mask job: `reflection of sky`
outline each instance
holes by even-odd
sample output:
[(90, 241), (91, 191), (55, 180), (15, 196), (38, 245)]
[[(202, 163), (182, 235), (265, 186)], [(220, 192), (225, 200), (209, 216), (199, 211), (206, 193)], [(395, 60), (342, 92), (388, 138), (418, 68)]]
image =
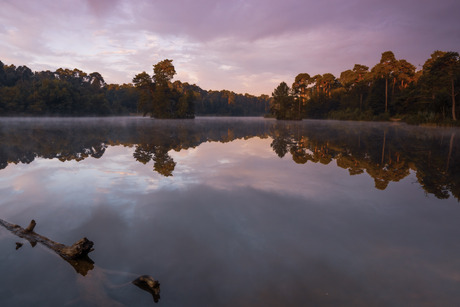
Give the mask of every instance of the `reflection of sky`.
[[(295, 164), (288, 155), (281, 160), (270, 148), (271, 139), (254, 138), (249, 141), (239, 140), (229, 143), (204, 143), (198, 147), (177, 152), (171, 150), (170, 154), (177, 163), (172, 177), (164, 177), (153, 171), (153, 161), (143, 165), (132, 158), (133, 148), (119, 146), (109, 147), (101, 159), (88, 158), (81, 162), (72, 161), (63, 163), (57, 160), (36, 159), (31, 165), (11, 165), (3, 171), (4, 184), (13, 183), (10, 195), (4, 194), (5, 198), (20, 193), (25, 193), (25, 198), (35, 195), (32, 199), (38, 200), (42, 194), (54, 194), (58, 203), (79, 203), (90, 204), (99, 202), (106, 197), (114, 203), (122, 201), (125, 194), (129, 197), (131, 193), (144, 193), (161, 189), (185, 189), (194, 184), (206, 185), (219, 189), (231, 190), (238, 187), (251, 187), (256, 189), (301, 195), (305, 196), (320, 193), (319, 187), (329, 183), (319, 178), (331, 175), (331, 171), (335, 171), (334, 181), (342, 179), (345, 183), (348, 178), (347, 171), (343, 170), (337, 171), (336, 167), (319, 165), (311, 163), (301, 166)], [(314, 177), (318, 180), (304, 180), (306, 173), (310, 177)], [(13, 180), (6, 180), (7, 176), (12, 176)]]
[(349, 176), (348, 171), (337, 167), (334, 161), (327, 165), (309, 163), (296, 165), (288, 153), (282, 160), (270, 148), (271, 139), (253, 138), (225, 143), (204, 143), (196, 148), (169, 153), (177, 163), (172, 177), (164, 177), (153, 171), (153, 161), (144, 165), (133, 158), (134, 147), (109, 147), (101, 159), (88, 158), (80, 162), (37, 159), (29, 165), (10, 165), (0, 172), (0, 218), (25, 226), (33, 217), (37, 222), (36, 231), (57, 241), (69, 244), (84, 236), (95, 242), (95, 251), (90, 254), (97, 267), (85, 277), (77, 276), (71, 267), (47, 249), (26, 244), (18, 251), (14, 250), (14, 242), (21, 241), (0, 227), (0, 305), (11, 306), (36, 304), (49, 306), (102, 304), (111, 305), (140, 306), (151, 303), (151, 297), (128, 283), (139, 274), (150, 274), (159, 279), (162, 287), (160, 304), (167, 306), (202, 305), (234, 306), (327, 305), (377, 306), (412, 305), (453, 305), (460, 300), (457, 287), (460, 279), (459, 208), (456, 199), (442, 200), (424, 194), (413, 174), (381, 191), (374, 188), (374, 180), (367, 174)]

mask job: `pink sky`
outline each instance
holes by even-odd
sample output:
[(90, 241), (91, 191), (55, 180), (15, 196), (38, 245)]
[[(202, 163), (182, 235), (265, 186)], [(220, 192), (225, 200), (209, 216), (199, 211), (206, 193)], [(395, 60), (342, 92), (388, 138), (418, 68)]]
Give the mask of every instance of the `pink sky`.
[(355, 0), (343, 1), (335, 0), (313, 1), (291, 0), (248, 0), (244, 1), (196, 0), (155, 1), (95, 0), (0, 0), (0, 59), (4, 64), (26, 65), (33, 70), (55, 70), (60, 67), (100, 72), (108, 83), (129, 83), (135, 74), (144, 71), (151, 73), (153, 64), (166, 58), (173, 59), (177, 74), (175, 79), (199, 85), (204, 89), (228, 89), (239, 93), (268, 94), (283, 80), (290, 84), (298, 73), (321, 74), (329, 72), (337, 76), (357, 63), (373, 67), (379, 60), (382, 52), (392, 50), (398, 59), (404, 58), (419, 68), (434, 50), (460, 51), (460, 2), (456, 0)]

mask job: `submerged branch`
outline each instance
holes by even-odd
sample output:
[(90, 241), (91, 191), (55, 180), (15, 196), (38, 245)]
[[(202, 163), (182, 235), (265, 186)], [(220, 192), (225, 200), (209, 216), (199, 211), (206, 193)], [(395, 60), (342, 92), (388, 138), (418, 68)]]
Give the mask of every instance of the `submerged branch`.
[(159, 302), (160, 296), (160, 283), (156, 280), (154, 280), (151, 276), (147, 275), (143, 275), (132, 281), (132, 283), (141, 289), (150, 293), (153, 297), (155, 303)]
[[(53, 251), (70, 264), (81, 275), (86, 276), (88, 272), (94, 268), (94, 263), (88, 256), (89, 253), (95, 249), (92, 248), (94, 243), (85, 237), (79, 240), (70, 246), (65, 245), (54, 241), (46, 237), (36, 233), (33, 231), (37, 223), (33, 220), (31, 221), (28, 227), (24, 228), (18, 225), (10, 223), (4, 220), (0, 219), (0, 225), (8, 230), (15, 235), (30, 242), (32, 247), (36, 246), (37, 243), (41, 243)], [(160, 298), (160, 283), (148, 275), (142, 275), (131, 282), (141, 289), (148, 292), (152, 295), (155, 302), (158, 302)], [(16, 251), (24, 245), (20, 242), (16, 242)]]
[(21, 238), (28, 240), (33, 248), (38, 243), (40, 243), (52, 250), (74, 267), (78, 274), (85, 276), (88, 271), (94, 269), (94, 263), (88, 256), (89, 253), (95, 249), (92, 248), (94, 243), (85, 237), (79, 240), (70, 246), (65, 245), (54, 241), (33, 231), (37, 223), (33, 219), (27, 228), (23, 228), (18, 225), (10, 223), (4, 220), (0, 219), (0, 224), (12, 233)]

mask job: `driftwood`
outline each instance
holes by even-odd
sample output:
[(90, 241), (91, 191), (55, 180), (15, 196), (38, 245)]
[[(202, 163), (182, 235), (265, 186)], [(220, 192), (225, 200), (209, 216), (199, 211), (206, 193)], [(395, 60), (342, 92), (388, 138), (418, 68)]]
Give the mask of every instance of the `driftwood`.
[[(0, 220), (0, 225), (1, 225), (14, 234), (19, 237), (29, 241), (33, 248), (37, 243), (41, 243), (53, 251), (70, 264), (71, 264), (78, 273), (84, 276), (91, 270), (94, 268), (94, 262), (88, 257), (88, 253), (94, 250), (92, 241), (90, 241), (85, 237), (74, 243), (73, 245), (69, 246), (54, 241), (33, 231), (37, 223), (33, 219), (27, 228), (23, 228), (18, 225), (10, 223), (1, 219)], [(16, 244), (16, 249), (19, 249), (23, 244), (18, 242)]]
[(147, 275), (143, 275), (132, 281), (133, 284), (146, 291), (152, 294), (155, 303), (159, 302), (160, 296), (160, 283), (152, 278), (151, 276)]
[[(0, 219), (0, 224), (15, 235), (30, 242), (31, 246), (34, 247), (39, 243), (44, 245), (56, 253), (73, 267), (81, 275), (86, 276), (88, 272), (94, 268), (94, 262), (87, 256), (93, 249), (93, 242), (84, 237), (72, 245), (68, 246), (54, 241), (46, 237), (34, 232), (34, 230), (36, 223), (33, 219), (27, 228), (23, 228), (18, 225), (10, 223), (4, 220)], [(132, 281), (132, 283), (141, 289), (150, 293), (157, 304), (160, 298), (160, 283), (148, 275), (143, 275)], [(20, 242), (16, 242), (16, 250), (24, 245)]]

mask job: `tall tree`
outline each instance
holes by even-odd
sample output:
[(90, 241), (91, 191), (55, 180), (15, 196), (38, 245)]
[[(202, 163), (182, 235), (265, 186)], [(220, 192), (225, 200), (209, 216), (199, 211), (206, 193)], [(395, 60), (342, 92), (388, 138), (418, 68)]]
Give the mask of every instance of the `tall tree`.
[(172, 64), (172, 60), (166, 59), (153, 65), (153, 76), (151, 77), (145, 72), (139, 74), (134, 77), (133, 82), (140, 91), (140, 98), (139, 105), (144, 114), (150, 113), (154, 118), (194, 118), (194, 105), (195, 95), (187, 95), (187, 90), (183, 88), (182, 84), (178, 81), (171, 83), (172, 79), (176, 73), (174, 66)]
[(449, 94), (451, 97), (451, 104), (452, 118), (455, 122), (457, 120), (456, 113), (456, 100), (455, 98), (458, 93), (455, 88), (456, 81), (460, 79), (460, 60), (458, 52), (446, 52), (445, 54), (439, 57), (432, 63), (431, 68), (431, 72), (437, 79), (439, 83), (443, 84), (446, 88), (450, 87)]
[(363, 99), (364, 92), (365, 92), (368, 87), (368, 83), (369, 67), (364, 65), (359, 64), (355, 64), (353, 70), (355, 74), (355, 80), (354, 85), (357, 90), (359, 94), (360, 100), (360, 110), (362, 109)]
[(134, 77), (132, 81), (134, 85), (139, 92), (138, 110), (142, 112), (144, 116), (148, 114), (154, 114), (152, 98), (154, 94), (154, 85), (152, 79), (150, 75), (144, 71), (144, 72), (138, 74)]
[(407, 88), (407, 87), (410, 83), (415, 81), (416, 73), (416, 67), (412, 64), (403, 59), (401, 59), (396, 62), (394, 74), (394, 82), (393, 87), (396, 82), (400, 82), (400, 89), (402, 89)]
[(439, 57), (443, 56), (446, 52), (437, 50), (432, 53), (430, 58), (425, 61), (417, 86), (418, 93), (420, 97), (418, 101), (420, 104), (418, 109), (425, 110), (437, 113), (441, 113), (444, 118), (444, 111), (445, 107), (440, 96), (442, 92), (442, 84), (440, 84), (438, 78), (431, 70), (433, 64)]
[(298, 110), (299, 114), (302, 113), (300, 109), (302, 105), (304, 105), (309, 97), (307, 89), (311, 81), (311, 76), (307, 73), (302, 73), (297, 75), (294, 82), (292, 86), (292, 90), (298, 101)]
[(359, 96), (359, 109), (362, 109), (363, 100), (363, 96), (365, 91), (368, 87), (368, 79), (369, 69), (367, 66), (359, 64), (355, 64), (353, 70), (347, 70), (341, 73), (339, 80), (342, 85), (348, 94), (353, 94)]
[(371, 72), (376, 80), (382, 78), (385, 80), (385, 113), (389, 112), (388, 111), (388, 80), (391, 79), (394, 70), (396, 65), (396, 60), (393, 51), (387, 51), (382, 53), (381, 59), (379, 63), (372, 68)]
[(330, 73), (324, 73), (321, 79), (321, 85), (325, 94), (330, 97), (331, 97), (331, 91), (336, 84), (337, 81), (334, 75)]
[(155, 84), (155, 88), (153, 96), (154, 112), (154, 116), (158, 118), (171, 118), (175, 117), (174, 112), (174, 102), (172, 99), (172, 95), (170, 87), (170, 82), (176, 73), (174, 66), (172, 64), (172, 60), (166, 59), (161, 61), (154, 65), (153, 71), (154, 73), (152, 78)]
[(2, 85), (6, 85), (6, 74), (4, 69), (4, 65), (2, 61), (0, 61), (0, 88)]
[(281, 82), (279, 86), (276, 88), (272, 94), (273, 98), (273, 102), (272, 111), (275, 115), (277, 119), (300, 119), (300, 114), (295, 110), (294, 105), (294, 98), (291, 94), (291, 90), (285, 82)]
[(340, 74), (339, 81), (345, 89), (347, 91), (351, 91), (356, 81), (356, 76), (354, 72), (352, 70), (348, 69), (349, 70), (344, 71)]
[(168, 82), (170, 82), (176, 73), (175, 69), (172, 63), (173, 60), (166, 59), (162, 61), (161, 61), (154, 65), (153, 64), (153, 69), (154, 73), (153, 78), (154, 82), (162, 86), (167, 85)]

